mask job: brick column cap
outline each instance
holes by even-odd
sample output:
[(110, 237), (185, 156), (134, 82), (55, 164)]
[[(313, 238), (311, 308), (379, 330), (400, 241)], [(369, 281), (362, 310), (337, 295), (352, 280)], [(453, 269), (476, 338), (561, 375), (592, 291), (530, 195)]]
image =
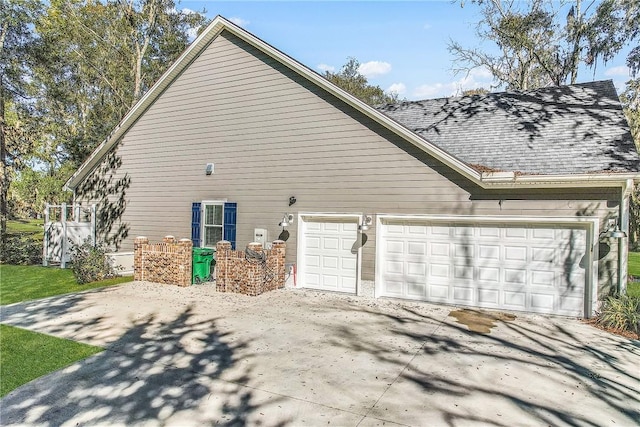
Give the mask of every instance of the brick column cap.
[(230, 249), (231, 247), (231, 242), (222, 240), (222, 241), (217, 242), (216, 247), (219, 248), (226, 249)]
[(250, 251), (251, 250), (258, 252), (262, 252), (263, 250), (263, 248), (262, 243), (256, 242), (252, 242), (247, 245), (247, 247)]

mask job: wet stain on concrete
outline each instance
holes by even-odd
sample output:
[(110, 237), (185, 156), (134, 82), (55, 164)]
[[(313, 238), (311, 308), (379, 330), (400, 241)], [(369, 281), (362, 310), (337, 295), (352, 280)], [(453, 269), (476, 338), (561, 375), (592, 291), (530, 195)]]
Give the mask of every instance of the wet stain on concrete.
[(461, 310), (450, 311), (449, 316), (456, 318), (457, 322), (466, 325), (470, 331), (482, 334), (490, 334), (491, 329), (495, 327), (498, 321), (502, 321), (502, 322), (515, 320), (516, 316), (511, 314), (496, 312), (491, 312), (469, 309), (459, 309)]

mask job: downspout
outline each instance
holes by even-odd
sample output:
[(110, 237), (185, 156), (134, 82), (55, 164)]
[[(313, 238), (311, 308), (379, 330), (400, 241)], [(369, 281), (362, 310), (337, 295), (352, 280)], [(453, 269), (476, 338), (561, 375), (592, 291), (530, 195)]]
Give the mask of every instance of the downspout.
[(634, 183), (633, 179), (628, 179), (623, 184), (621, 190), (621, 195), (619, 207), (619, 224), (620, 230), (624, 232), (627, 237), (618, 239), (618, 277), (617, 290), (620, 295), (626, 294), (627, 284), (627, 270), (629, 223), (629, 197), (634, 187)]

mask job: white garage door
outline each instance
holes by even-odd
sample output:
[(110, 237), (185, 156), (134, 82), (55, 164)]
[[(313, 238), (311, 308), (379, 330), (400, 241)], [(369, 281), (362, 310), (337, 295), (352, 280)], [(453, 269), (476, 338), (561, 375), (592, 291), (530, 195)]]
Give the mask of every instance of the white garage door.
[(580, 228), (507, 224), (496, 225), (477, 223), (439, 223), (424, 221), (389, 221), (382, 222), (380, 244), (380, 295), (386, 296), (489, 308), (578, 316), (584, 313), (586, 249), (586, 229)]
[(303, 226), (303, 237), (301, 250), (303, 261), (300, 280), (303, 287), (315, 289), (352, 293), (356, 293), (357, 273), (357, 222), (343, 222), (339, 219), (321, 218), (305, 218)]

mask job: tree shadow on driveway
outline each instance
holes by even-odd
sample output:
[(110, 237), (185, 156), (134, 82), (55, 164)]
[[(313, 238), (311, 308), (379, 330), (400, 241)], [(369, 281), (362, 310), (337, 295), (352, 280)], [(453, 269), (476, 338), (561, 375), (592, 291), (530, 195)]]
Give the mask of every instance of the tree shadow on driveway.
[[(426, 419), (432, 425), (465, 425), (472, 423), (500, 426), (523, 425), (567, 425), (572, 426), (635, 425), (640, 417), (640, 379), (637, 362), (640, 358), (640, 342), (607, 334), (570, 319), (536, 316), (522, 315), (518, 322), (500, 322), (498, 328), (487, 335), (472, 332), (449, 317), (445, 321), (427, 314), (422, 310), (405, 307), (391, 314), (363, 308), (371, 314), (370, 326), (388, 327), (388, 332), (400, 337), (409, 338), (423, 345), (404, 366), (397, 355), (397, 350), (379, 342), (374, 335), (358, 333), (359, 325), (346, 325), (339, 329), (331, 345), (342, 346), (352, 351), (367, 352), (385, 363), (397, 363), (401, 372), (365, 416), (410, 425), (422, 425)], [(441, 322), (435, 331), (421, 329), (421, 325)], [(403, 411), (395, 411), (395, 418), (390, 418), (390, 408), (403, 407)]]
[[(240, 340), (229, 340), (227, 334), (220, 331), (217, 325), (218, 319), (200, 320), (190, 305), (171, 320), (159, 321), (153, 314), (141, 319), (127, 321), (127, 332), (107, 345), (104, 352), (41, 378), (15, 390), (2, 399), (1, 424), (75, 425), (100, 424), (140, 425), (145, 424), (201, 425), (210, 424), (233, 426), (250, 424), (260, 425), (261, 421), (255, 417), (265, 396), (255, 396), (256, 390), (243, 386), (251, 374), (250, 369), (236, 369), (233, 380), (220, 381), (220, 375), (239, 363), (238, 352), (247, 358), (246, 343)], [(78, 295), (61, 300), (50, 301), (50, 306), (33, 312), (30, 320), (28, 308), (22, 320), (14, 319), (13, 324), (27, 323), (65, 312), (72, 312), (82, 296)], [(82, 334), (83, 329), (99, 336), (109, 327), (102, 317), (83, 320), (78, 318), (65, 324), (68, 333)], [(286, 417), (274, 421), (271, 425), (287, 425)], [(268, 404), (278, 403), (278, 396), (268, 396)]]

